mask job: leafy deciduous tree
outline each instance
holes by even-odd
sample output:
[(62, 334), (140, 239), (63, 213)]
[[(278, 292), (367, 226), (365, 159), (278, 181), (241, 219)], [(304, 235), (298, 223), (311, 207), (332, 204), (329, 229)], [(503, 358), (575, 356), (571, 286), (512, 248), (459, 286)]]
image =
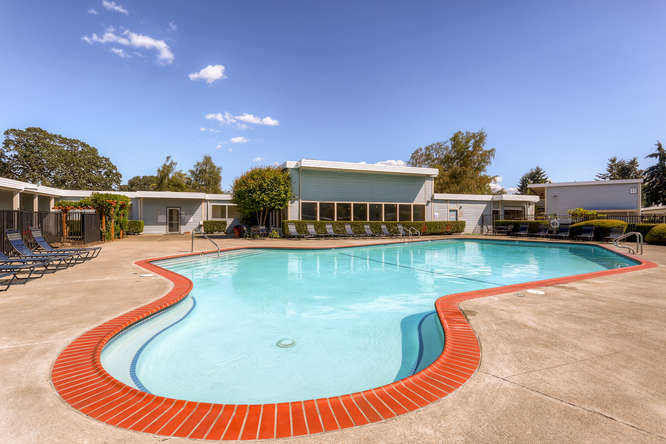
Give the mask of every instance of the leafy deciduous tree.
[(486, 174), (487, 169), (495, 155), (495, 148), (484, 149), (487, 135), (484, 131), (472, 132), (468, 131), (464, 132), (458, 131), (446, 142), (438, 142), (416, 150), (410, 155), (409, 166), (437, 168), (440, 172), (435, 181), (435, 193), (461, 193), (468, 194), (491, 193), (490, 185), (495, 177)]
[(599, 173), (595, 176), (600, 180), (612, 180), (635, 179), (643, 177), (643, 172), (639, 167), (638, 159), (635, 157), (629, 160), (619, 159), (614, 156), (608, 160), (605, 172)]
[(222, 178), (221, 174), (222, 168), (217, 166), (213, 161), (211, 155), (205, 155), (201, 161), (197, 162), (189, 172), (189, 182), (190, 188), (194, 191), (198, 191), (213, 194), (218, 193), (222, 193), (221, 184)]
[(108, 157), (101, 156), (97, 149), (80, 140), (68, 138), (58, 134), (54, 134), (37, 127), (29, 127), (23, 130), (17, 129), (9, 129), (4, 132), (5, 137), (0, 152), (0, 176), (60, 188), (91, 190), (108, 190), (117, 188), (121, 180), (121, 175)]
[(656, 164), (648, 167), (645, 171), (644, 176), (644, 183), (643, 192), (647, 206), (660, 205), (666, 205), (666, 151), (659, 140), (657, 141), (655, 152), (648, 155), (646, 158), (656, 159)]
[(288, 172), (277, 167), (257, 167), (248, 171), (236, 179), (233, 184), (233, 202), (237, 204), (240, 211), (246, 215), (256, 215), (259, 225), (266, 225), (266, 220), (271, 210), (280, 210), (287, 206), (292, 197), (291, 188), (291, 180)]
[(531, 169), (521, 177), (517, 186), (517, 194), (525, 195), (526, 194), (534, 194), (534, 192), (528, 188), (528, 185), (533, 184), (537, 184), (546, 183), (550, 182), (550, 181), (546, 173), (538, 164), (535, 168)]

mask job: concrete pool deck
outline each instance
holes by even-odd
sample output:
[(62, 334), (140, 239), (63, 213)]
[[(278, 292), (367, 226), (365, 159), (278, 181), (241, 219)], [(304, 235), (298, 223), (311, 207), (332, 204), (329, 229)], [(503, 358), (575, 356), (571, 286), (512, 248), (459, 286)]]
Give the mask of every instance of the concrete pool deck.
[[(646, 246), (645, 257), (661, 267), (543, 288), (546, 294), (510, 293), (465, 302), (461, 305), (480, 341), (482, 352), (480, 369), (456, 392), (415, 412), (378, 423), (341, 431), (291, 439), (318, 442), (375, 441), (379, 442), (504, 441), (608, 441), (663, 442), (666, 432), (666, 383), (663, 370), (666, 363), (666, 277), (666, 247)], [(189, 252), (189, 238), (182, 236), (141, 236), (104, 245), (104, 252), (96, 260), (19, 285), (0, 295), (0, 396), (0, 435), (12, 442), (156, 442), (166, 438), (119, 429), (90, 419), (68, 406), (52, 388), (49, 372), (58, 353), (81, 333), (166, 293), (171, 284), (160, 277), (140, 277), (145, 271), (132, 264), (135, 260)], [(377, 242), (358, 240), (276, 240), (252, 241), (223, 239), (224, 248), (245, 245), (325, 246)], [(210, 249), (208, 242), (197, 240), (197, 250)]]

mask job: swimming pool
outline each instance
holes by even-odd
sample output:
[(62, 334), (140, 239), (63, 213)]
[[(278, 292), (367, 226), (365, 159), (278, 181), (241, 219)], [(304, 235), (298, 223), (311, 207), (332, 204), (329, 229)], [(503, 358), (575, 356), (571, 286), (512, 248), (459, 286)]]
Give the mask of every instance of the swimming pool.
[(456, 239), (322, 250), (242, 250), (216, 255), (186, 257), (155, 262), (159, 266), (189, 278), (195, 284), (189, 296), (174, 306), (141, 322), (112, 339), (102, 351), (101, 364), (114, 378), (148, 393), (191, 401), (233, 404), (286, 402), (343, 395), (385, 385), (427, 367), (440, 354), (445, 340), (438, 320), (433, 311), (435, 299), (444, 295), (620, 268), (636, 265), (636, 261), (597, 246), (528, 242)]

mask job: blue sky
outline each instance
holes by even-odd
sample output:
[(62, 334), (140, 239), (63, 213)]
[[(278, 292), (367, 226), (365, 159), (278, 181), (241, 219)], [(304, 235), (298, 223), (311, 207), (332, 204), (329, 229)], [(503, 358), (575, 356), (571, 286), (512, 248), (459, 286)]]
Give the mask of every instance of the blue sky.
[(639, 157), (643, 168), (657, 138), (666, 141), (666, 4), (662, 1), (459, 2), (319, 1), (182, 1), (94, 0), (65, 2), (3, 2), (0, 50), (3, 59), (0, 71), (0, 128), (36, 126), (93, 144), (119, 167), (125, 181), (135, 175), (152, 174), (168, 154), (185, 170), (207, 153), (223, 168), (223, 185), (228, 189), (234, 177), (254, 165), (306, 158), (352, 161), (406, 160), (415, 148), (449, 137), (455, 130), (485, 130), (497, 154), (489, 172), (501, 176), (504, 187), (512, 187), (525, 171), (539, 163), (554, 181), (591, 180), (610, 156)]

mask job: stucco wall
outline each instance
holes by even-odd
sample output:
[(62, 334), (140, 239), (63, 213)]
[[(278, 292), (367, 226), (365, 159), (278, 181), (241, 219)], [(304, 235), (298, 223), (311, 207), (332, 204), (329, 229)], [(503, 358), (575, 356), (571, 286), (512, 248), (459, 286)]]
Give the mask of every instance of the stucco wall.
[(143, 205), (144, 233), (151, 234), (162, 234), (167, 232), (167, 208), (180, 208), (180, 232), (188, 232), (197, 227), (202, 222), (202, 206), (200, 200), (190, 199), (175, 199), (143, 198)]
[[(546, 214), (556, 214), (562, 217), (566, 217), (569, 209), (578, 208), (601, 210), (630, 210), (638, 211), (640, 208), (640, 199), (639, 184), (633, 183), (628, 184), (607, 184), (574, 186), (552, 187), (546, 187)], [(634, 194), (629, 193), (632, 188), (638, 191)]]

